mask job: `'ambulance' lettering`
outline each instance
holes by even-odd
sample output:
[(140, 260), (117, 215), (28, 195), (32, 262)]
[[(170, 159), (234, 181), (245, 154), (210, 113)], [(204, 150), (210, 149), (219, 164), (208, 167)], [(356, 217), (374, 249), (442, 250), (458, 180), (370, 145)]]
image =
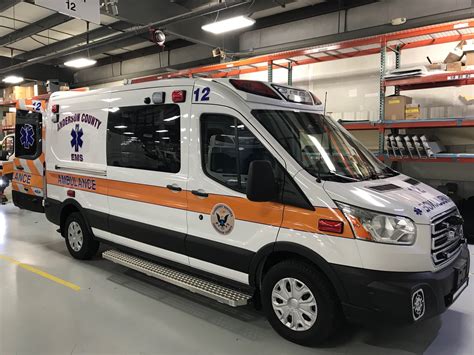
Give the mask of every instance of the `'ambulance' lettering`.
[(74, 177), (66, 175), (59, 175), (58, 178), (58, 184), (61, 185), (70, 187), (94, 191), (96, 190), (96, 179), (78, 177)]
[(24, 173), (15, 172), (14, 175), (13, 180), (16, 182), (23, 184), (30, 185), (31, 183), (31, 178), (32, 176), (30, 174)]

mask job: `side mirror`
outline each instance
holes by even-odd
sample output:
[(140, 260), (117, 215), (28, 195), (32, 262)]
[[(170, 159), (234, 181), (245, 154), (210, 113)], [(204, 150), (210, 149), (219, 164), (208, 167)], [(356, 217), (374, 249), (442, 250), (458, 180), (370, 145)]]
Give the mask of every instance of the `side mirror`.
[(277, 196), (277, 184), (276, 184), (272, 166), (270, 162), (265, 160), (256, 160), (250, 163), (247, 185), (247, 192), (246, 190), (247, 197), (250, 201), (259, 202), (267, 202), (275, 200)]

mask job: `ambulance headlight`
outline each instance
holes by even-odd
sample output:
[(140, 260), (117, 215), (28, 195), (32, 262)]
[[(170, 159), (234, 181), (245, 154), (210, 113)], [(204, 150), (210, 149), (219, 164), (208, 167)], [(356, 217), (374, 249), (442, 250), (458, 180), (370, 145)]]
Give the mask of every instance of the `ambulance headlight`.
[(410, 245), (414, 244), (416, 237), (416, 227), (413, 221), (406, 217), (382, 214), (338, 202), (337, 204), (350, 223), (356, 238), (369, 241), (389, 244), (406, 245)]

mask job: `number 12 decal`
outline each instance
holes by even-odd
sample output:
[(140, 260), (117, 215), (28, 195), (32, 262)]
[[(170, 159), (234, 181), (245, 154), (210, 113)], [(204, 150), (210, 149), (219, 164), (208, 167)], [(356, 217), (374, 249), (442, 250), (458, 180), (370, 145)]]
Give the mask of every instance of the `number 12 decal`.
[(194, 91), (194, 101), (200, 102), (198, 101), (209, 101), (209, 97), (211, 90), (209, 87), (206, 87), (201, 90), (200, 88), (199, 88)]
[(35, 101), (34, 100), (33, 105), (34, 110), (38, 112), (41, 111), (42, 105), (41, 101)]

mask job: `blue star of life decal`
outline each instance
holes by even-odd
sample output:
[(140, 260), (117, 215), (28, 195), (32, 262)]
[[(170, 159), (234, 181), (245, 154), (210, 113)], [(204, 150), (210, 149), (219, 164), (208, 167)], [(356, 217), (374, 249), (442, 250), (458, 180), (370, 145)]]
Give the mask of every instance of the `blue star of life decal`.
[(84, 135), (82, 127), (81, 129), (78, 123), (75, 127), (71, 132), (72, 139), (71, 142), (71, 147), (73, 147), (76, 153), (79, 152), (79, 148), (82, 148), (83, 144), (82, 136)]
[(32, 125), (27, 124), (23, 126), (22, 126), (20, 130), (20, 142), (22, 146), (26, 149), (29, 149), (34, 145), (35, 141), (35, 133)]
[(418, 215), (422, 215), (422, 213), (423, 213), (421, 209), (415, 207), (414, 210), (414, 212)]

